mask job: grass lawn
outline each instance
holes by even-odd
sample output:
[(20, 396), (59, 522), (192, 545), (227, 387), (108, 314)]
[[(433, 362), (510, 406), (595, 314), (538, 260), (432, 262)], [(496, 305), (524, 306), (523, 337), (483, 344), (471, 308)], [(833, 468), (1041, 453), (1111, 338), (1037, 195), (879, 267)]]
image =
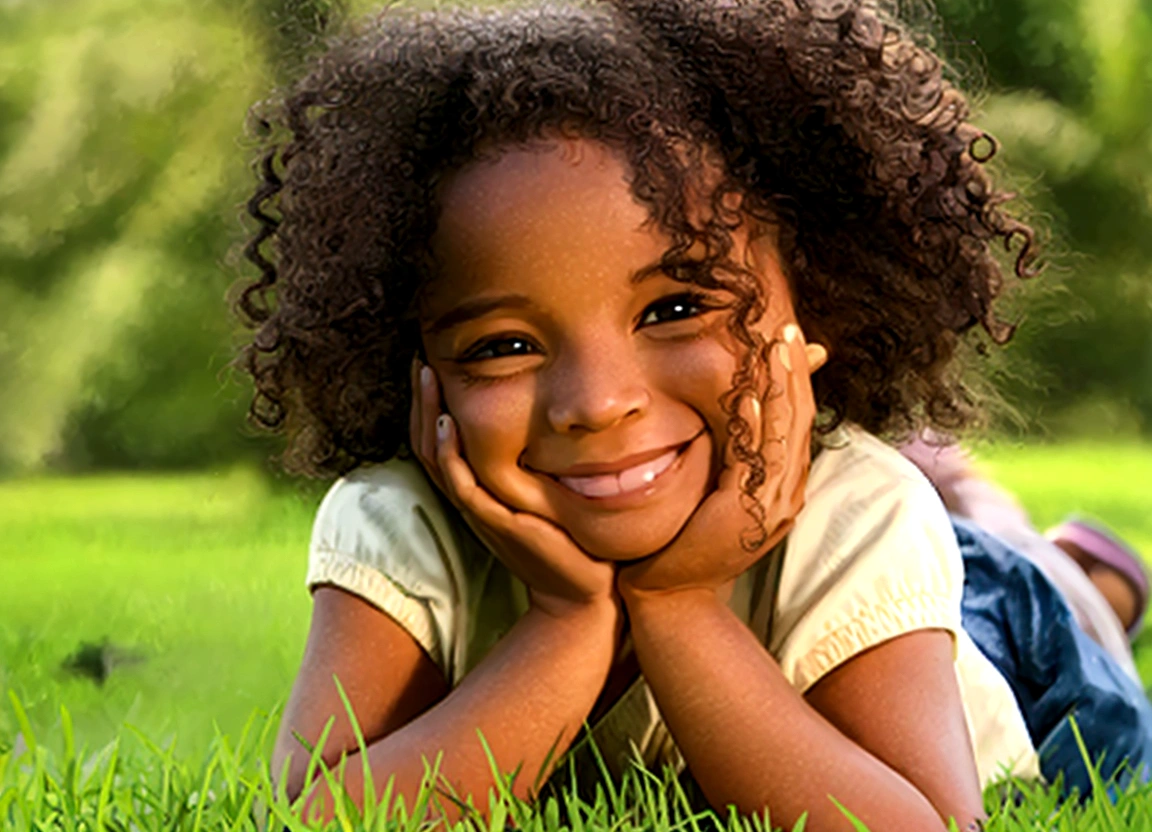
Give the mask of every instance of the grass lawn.
[[(235, 739), (254, 710), (270, 710), (286, 696), (304, 644), (310, 602), (302, 584), (311, 517), (322, 493), (315, 489), (272, 488), (252, 472), (236, 470), (218, 474), (114, 476), (0, 482), (0, 694), (10, 690), (22, 704), (34, 734), (56, 754), (64, 754), (68, 731), (60, 707), (68, 709), (77, 745), (96, 750), (121, 734), (126, 721), (161, 748), (175, 740), (175, 759), (204, 760), (218, 732)], [(1054, 447), (989, 446), (977, 452), (983, 466), (1019, 495), (1041, 528), (1075, 511), (1107, 522), (1148, 554), (1152, 554), (1152, 445), (1067, 445)], [(103, 683), (65, 669), (85, 645), (111, 644), (120, 659)], [(19, 730), (16, 709), (0, 700), (0, 826), (3, 822), (4, 753)], [(1147, 684), (1152, 680), (1152, 640), (1138, 644), (1138, 662)]]
[[(71, 710), (78, 739), (95, 746), (109, 741), (126, 719), (161, 744), (176, 736), (181, 753), (201, 756), (213, 737), (213, 722), (234, 737), (254, 708), (271, 708), (287, 693), (303, 648), (310, 606), (303, 580), (311, 517), (320, 496), (273, 492), (256, 475), (239, 470), (217, 475), (125, 476), (19, 481), (0, 484), (0, 690), (14, 690), (43, 736), (58, 734), (60, 703)], [(103, 685), (63, 668), (83, 645), (106, 641), (122, 653), (125, 663), (114, 667)], [(0, 737), (11, 736), (14, 728), (8, 708), (0, 706)]]

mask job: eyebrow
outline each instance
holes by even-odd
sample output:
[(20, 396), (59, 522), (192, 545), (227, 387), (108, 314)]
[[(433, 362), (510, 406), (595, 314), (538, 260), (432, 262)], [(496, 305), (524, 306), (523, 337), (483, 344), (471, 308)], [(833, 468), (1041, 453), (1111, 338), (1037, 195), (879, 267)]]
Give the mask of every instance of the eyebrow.
[[(538, 309), (537, 305), (527, 296), (516, 294), (506, 294), (466, 301), (454, 307), (431, 323), (425, 330), (426, 334), (435, 335), (471, 320), (477, 319), (500, 309)], [(634, 285), (642, 283), (651, 278), (665, 274), (662, 263), (658, 262), (641, 268), (631, 274), (629, 280)]]
[(641, 268), (631, 274), (629, 279), (631, 284), (636, 285), (640, 284), (651, 278), (662, 275), (667, 276), (664, 262), (657, 262)]
[(515, 294), (507, 294), (497, 296), (473, 299), (459, 304), (432, 322), (425, 330), (428, 334), (437, 334), (471, 320), (477, 319), (500, 309), (535, 309), (536, 305), (527, 296)]

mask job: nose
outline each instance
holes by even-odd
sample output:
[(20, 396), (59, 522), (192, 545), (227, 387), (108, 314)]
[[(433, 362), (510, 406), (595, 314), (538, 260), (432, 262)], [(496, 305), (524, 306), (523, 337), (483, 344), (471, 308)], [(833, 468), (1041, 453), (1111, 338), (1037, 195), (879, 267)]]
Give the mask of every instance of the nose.
[(551, 428), (558, 433), (603, 431), (647, 411), (651, 402), (651, 395), (642, 370), (634, 356), (614, 353), (601, 347), (583, 354), (572, 354), (554, 366), (549, 391), (547, 415)]

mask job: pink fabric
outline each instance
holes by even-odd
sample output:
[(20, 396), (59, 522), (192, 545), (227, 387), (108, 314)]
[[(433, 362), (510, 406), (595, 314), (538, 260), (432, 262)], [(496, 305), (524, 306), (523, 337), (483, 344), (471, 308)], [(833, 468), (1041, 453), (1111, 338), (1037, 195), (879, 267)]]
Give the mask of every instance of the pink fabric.
[(1117, 571), (1129, 581), (1138, 594), (1138, 614), (1128, 631), (1130, 635), (1140, 631), (1144, 618), (1149, 594), (1149, 580), (1140, 556), (1121, 541), (1102, 529), (1080, 520), (1068, 520), (1047, 532), (1046, 537), (1054, 542), (1065, 541), (1074, 545), (1091, 557)]
[(930, 433), (905, 444), (898, 449), (923, 472), (936, 488), (949, 511), (972, 520), (985, 529), (1002, 538), (1028, 558), (1048, 577), (1064, 596), (1081, 628), (1113, 657), (1131, 678), (1140, 680), (1131, 654), (1131, 632), (1126, 631), (1108, 602), (1073, 558), (1033, 526), (1027, 513), (1013, 496), (986, 478), (977, 468), (963, 448)]

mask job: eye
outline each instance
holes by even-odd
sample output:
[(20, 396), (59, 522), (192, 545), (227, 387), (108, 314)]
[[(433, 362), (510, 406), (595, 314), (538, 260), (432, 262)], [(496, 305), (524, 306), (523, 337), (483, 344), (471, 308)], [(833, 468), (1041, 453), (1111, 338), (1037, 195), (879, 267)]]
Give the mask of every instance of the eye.
[(640, 316), (639, 325), (646, 326), (683, 320), (697, 317), (717, 307), (702, 295), (695, 293), (683, 293), (660, 299), (647, 307)]
[(496, 336), (481, 341), (471, 347), (458, 359), (465, 362), (478, 361), (537, 354), (540, 350), (533, 342), (525, 338), (516, 336)]

